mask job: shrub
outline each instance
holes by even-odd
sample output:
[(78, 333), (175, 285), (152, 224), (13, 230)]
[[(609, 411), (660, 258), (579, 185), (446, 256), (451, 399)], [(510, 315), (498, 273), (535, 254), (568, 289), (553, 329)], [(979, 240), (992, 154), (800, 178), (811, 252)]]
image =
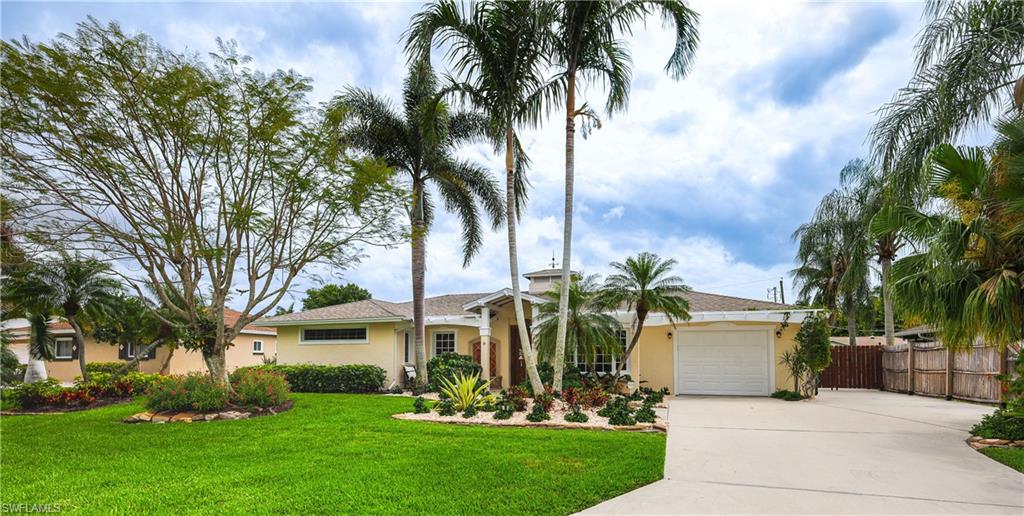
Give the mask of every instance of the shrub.
[(664, 402), (665, 393), (659, 391), (655, 392), (648, 394), (645, 400), (645, 403), (658, 404)]
[(152, 385), (147, 392), (148, 398), (146, 404), (147, 409), (157, 412), (172, 411), (187, 411), (210, 412), (220, 411), (227, 405), (229, 396), (227, 387), (216, 381), (208, 375), (203, 373), (192, 373), (184, 376), (176, 375), (162, 377)]
[(60, 384), (56, 379), (51, 378), (32, 383), (26, 383), (20, 384), (12, 389), (14, 399), (18, 406), (24, 409), (31, 409), (43, 406), (58, 399), (63, 389)]
[[(566, 362), (562, 377), (562, 387), (563, 391), (567, 388), (579, 388), (583, 386), (582, 378), (579, 369), (574, 364)], [(538, 364), (538, 371), (542, 384), (547, 386), (553, 385), (554, 373), (553, 365), (547, 362), (542, 362)], [(527, 380), (522, 384), (532, 395), (532, 387)]]
[(430, 359), (427, 364), (427, 370), (429, 382), (429, 389), (432, 391), (439, 391), (442, 385), (441, 380), (445, 379), (449, 381), (454, 381), (456, 374), (460, 374), (464, 377), (475, 376), (479, 378), (482, 373), (482, 367), (474, 363), (471, 356), (461, 355), (454, 353), (444, 353)]
[(427, 413), (431, 410), (427, 407), (425, 399), (421, 395), (415, 399), (414, 404), (414, 413), (417, 414)]
[(554, 396), (550, 393), (546, 393), (539, 394), (534, 397), (534, 403), (539, 404), (543, 406), (545, 412), (550, 411), (554, 404)]
[(644, 399), (644, 394), (639, 390), (641, 389), (637, 389), (630, 393), (627, 397), (629, 401), (640, 401)]
[(992, 414), (984, 416), (981, 421), (974, 426), (971, 430), (971, 434), (987, 438), (992, 438), (1012, 440), (1024, 440), (1024, 417), (1017, 416), (1013, 411), (1006, 408), (998, 408)]
[(355, 364), (338, 366), (309, 364), (291, 365), (282, 365), (268, 364), (264, 365), (241, 368), (239, 370), (251, 369), (269, 371), (283, 374), (293, 392), (304, 392), (323, 393), (327, 392), (366, 393), (379, 392), (383, 390), (387, 372), (382, 368), (374, 365)]
[(496, 409), (495, 401), (493, 399), (486, 400), (479, 406), (479, 410), (483, 412), (494, 412)]
[(461, 372), (456, 372), (454, 379), (440, 378), (440, 392), (443, 398), (451, 399), (456, 410), (464, 410), (470, 408), (475, 408), (486, 401), (493, 401), (493, 397), (489, 392), (489, 382), (480, 382), (479, 377), (475, 375), (471, 376), (463, 376)]
[(233, 404), (244, 407), (256, 407), (267, 408), (279, 406), (286, 401), (290, 390), (284, 375), (274, 371), (247, 369), (239, 369), (232, 373), (230, 377), (233, 391), (231, 398)]
[[(8, 345), (4, 344), (0, 346), (0, 384), (5, 385), (14, 385), (20, 383), (24, 377), (25, 369), (26, 366), (21, 364), (16, 354), (12, 351)], [(11, 400), (14, 395), (9, 395)]]
[(476, 407), (474, 406), (468, 406), (463, 410), (462, 414), (462, 418), (469, 418), (475, 416), (478, 412)]
[(643, 407), (637, 410), (634, 417), (636, 422), (654, 423), (656, 419), (656, 414), (652, 406), (645, 404)]
[(526, 411), (527, 402), (526, 400), (527, 394), (526, 390), (519, 386), (512, 386), (502, 393), (506, 399), (513, 404), (514, 411)]
[(586, 389), (581, 393), (579, 402), (583, 407), (588, 409), (599, 408), (605, 406), (610, 397), (601, 387), (591, 387)]
[(564, 417), (565, 421), (570, 422), (579, 423), (583, 423), (588, 422), (589, 418), (586, 414), (581, 411), (580, 407), (574, 405), (568, 413)]
[(95, 373), (100, 373), (113, 374), (120, 370), (125, 364), (121, 362), (90, 362), (86, 364), (86, 370), (91, 376)]
[(510, 419), (516, 410), (514, 405), (507, 399), (501, 399), (495, 404), (494, 419), (499, 420), (505, 420)]
[(550, 416), (542, 403), (534, 403), (533, 407), (530, 413), (526, 417), (527, 420), (531, 422), (539, 422), (549, 420)]
[(609, 424), (617, 426), (624, 426), (636, 424), (632, 411), (629, 406), (629, 400), (625, 397), (619, 396), (608, 402), (597, 414), (608, 419)]
[(578, 388), (574, 387), (568, 387), (563, 390), (561, 394), (561, 398), (567, 405), (572, 406), (580, 405), (582, 391)]
[(792, 391), (784, 389), (781, 389), (774, 392), (770, 395), (772, 398), (785, 400), (786, 401), (798, 401), (804, 399), (804, 396), (797, 392)]
[(443, 416), (451, 416), (455, 415), (456, 411), (453, 401), (451, 399), (447, 399), (439, 402), (436, 406), (438, 413)]

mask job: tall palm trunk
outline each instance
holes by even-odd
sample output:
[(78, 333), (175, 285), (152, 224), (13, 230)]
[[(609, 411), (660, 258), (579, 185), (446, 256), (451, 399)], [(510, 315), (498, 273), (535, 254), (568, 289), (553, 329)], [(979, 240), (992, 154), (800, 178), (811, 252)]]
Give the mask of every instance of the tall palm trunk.
[(889, 255), (884, 255), (880, 258), (882, 273), (882, 290), (883, 300), (884, 322), (885, 341), (887, 346), (892, 346), (895, 344), (894, 329), (894, 321), (893, 306), (890, 289), (889, 281), (892, 259)]
[(619, 361), (616, 370), (616, 376), (620, 375), (625, 368), (625, 364), (638, 342), (641, 335), (648, 312), (647, 310), (638, 308), (636, 312), (637, 318), (637, 325), (636, 330), (631, 340), (624, 353), (622, 360)]
[(536, 357), (526, 323), (519, 282), (516, 234), (516, 226), (517, 222), (516, 211), (514, 148), (514, 136), (510, 127), (506, 132), (506, 222), (508, 239), (509, 263), (513, 301), (521, 348), (530, 383), (535, 393), (543, 392), (544, 387), (539, 375)]
[(856, 326), (856, 309), (851, 300), (847, 310), (848, 343), (851, 347), (856, 345), (856, 335), (857, 331)]
[(24, 375), (23, 382), (27, 384), (45, 380), (48, 378), (45, 361), (29, 356), (28, 363)]
[(411, 243), (411, 267), (413, 298), (414, 339), (416, 374), (416, 385), (421, 387), (427, 385), (428, 379), (425, 337), (424, 303), (425, 289), (425, 239), (426, 229), (423, 217), (423, 184), (416, 182), (413, 186), (413, 207), (410, 215), (412, 228)]
[(569, 291), (571, 279), (571, 256), (573, 209), (574, 167), (575, 105), (575, 68), (570, 68), (568, 74), (566, 105), (565, 173), (565, 182), (562, 267), (558, 319), (554, 357), (554, 369), (553, 388), (556, 392), (561, 391), (565, 362), (565, 353), (569, 299)]
[(84, 333), (74, 314), (67, 317), (69, 325), (71, 325), (73, 330), (73, 344), (77, 350), (80, 369), (83, 381), (87, 382), (89, 381), (88, 372), (86, 366), (86, 358), (84, 342)]

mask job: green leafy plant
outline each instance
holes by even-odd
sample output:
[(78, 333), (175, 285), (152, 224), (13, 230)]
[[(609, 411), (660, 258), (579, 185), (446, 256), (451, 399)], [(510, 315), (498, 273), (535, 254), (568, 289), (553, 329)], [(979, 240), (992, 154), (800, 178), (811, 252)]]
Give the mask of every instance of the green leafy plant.
[(417, 414), (427, 413), (431, 410), (427, 406), (425, 399), (421, 396), (418, 396), (414, 401), (414, 413)]
[(1024, 440), (1024, 414), (1019, 415), (1014, 413), (1009, 407), (1005, 408), (998, 408), (992, 414), (984, 416), (971, 430), (971, 434), (987, 438), (992, 438), (1012, 440)]
[(440, 401), (436, 406), (437, 412), (442, 416), (452, 416), (456, 414), (456, 409), (454, 403), (451, 399), (446, 399)]
[(229, 394), (227, 386), (217, 381), (207, 374), (199, 373), (194, 373), (187, 375), (174, 375), (162, 377), (147, 390), (146, 409), (156, 412), (173, 411), (178, 412), (183, 411), (214, 412), (222, 410), (227, 406), (229, 399)]
[(544, 405), (540, 403), (534, 403), (531, 411), (527, 414), (526, 419), (531, 422), (539, 422), (549, 420), (550, 416)]
[(283, 374), (293, 392), (302, 392), (325, 393), (331, 392), (346, 393), (370, 393), (383, 391), (386, 378), (386, 371), (377, 365), (353, 364), (337, 366), (308, 364), (294, 365), (288, 365), (266, 364), (257, 366), (245, 367), (238, 370), (252, 369), (268, 371)]
[(797, 343), (793, 350), (784, 352), (778, 363), (787, 367), (794, 382), (794, 392), (803, 398), (813, 398), (817, 387), (817, 381), (820, 374), (831, 362), (831, 343), (829, 338), (831, 333), (827, 318), (817, 313), (808, 316), (803, 322), (796, 336)]
[(544, 408), (545, 412), (549, 412), (554, 404), (555, 399), (552, 393), (545, 392), (537, 395), (534, 398), (534, 403), (542, 405)]
[(579, 402), (582, 407), (586, 409), (600, 408), (606, 405), (610, 398), (610, 395), (600, 387), (588, 387), (581, 393)]
[(430, 391), (440, 391), (444, 381), (452, 381), (456, 379), (456, 375), (460, 375), (464, 377), (474, 376), (478, 378), (482, 375), (482, 367), (478, 364), (474, 363), (471, 356), (452, 353), (443, 353), (430, 359), (427, 364)]
[(516, 411), (515, 405), (507, 399), (500, 399), (495, 405), (495, 409), (493, 417), (497, 420), (506, 420), (511, 418)]
[(620, 396), (614, 398), (605, 405), (602, 409), (598, 411), (598, 415), (609, 419), (609, 424), (617, 426), (627, 426), (637, 423), (633, 416), (633, 412), (629, 405), (629, 401), (626, 397)]
[(243, 407), (256, 407), (267, 408), (279, 406), (287, 400), (290, 388), (283, 374), (271, 371), (248, 369), (240, 369), (229, 375), (233, 392), (230, 399), (233, 404)]
[(463, 410), (462, 414), (462, 418), (469, 418), (475, 416), (478, 412), (477, 408), (474, 406), (468, 406)]
[(656, 419), (656, 414), (652, 406), (645, 403), (644, 406), (637, 410), (634, 416), (636, 422), (654, 423)]
[(503, 397), (509, 401), (513, 406), (515, 411), (525, 411), (527, 406), (527, 392), (522, 386), (512, 386), (502, 392)]
[(18, 406), (27, 410), (47, 405), (49, 401), (58, 396), (62, 390), (59, 381), (50, 377), (49, 379), (36, 382), (19, 384), (11, 390), (14, 394), (14, 398)]
[(86, 365), (86, 371), (90, 373), (100, 373), (115, 374), (125, 365), (122, 362), (88, 362)]
[(496, 408), (495, 400), (486, 400), (478, 406), (479, 410), (483, 412), (495, 412)]
[(654, 392), (650, 392), (645, 399), (645, 403), (658, 404), (664, 402), (665, 393), (659, 391)]
[(440, 378), (440, 393), (451, 400), (458, 411), (471, 407), (475, 408), (487, 401), (494, 402), (494, 396), (489, 393), (489, 381), (481, 382), (478, 375), (464, 376), (461, 372), (457, 372), (452, 380), (445, 378)]
[(564, 417), (565, 421), (569, 422), (580, 423), (585, 423), (590, 419), (586, 414), (582, 412), (579, 406), (573, 405), (568, 413)]
[(787, 401), (798, 401), (804, 399), (804, 396), (797, 392), (783, 389), (772, 392), (771, 397), (777, 399), (781, 399)]

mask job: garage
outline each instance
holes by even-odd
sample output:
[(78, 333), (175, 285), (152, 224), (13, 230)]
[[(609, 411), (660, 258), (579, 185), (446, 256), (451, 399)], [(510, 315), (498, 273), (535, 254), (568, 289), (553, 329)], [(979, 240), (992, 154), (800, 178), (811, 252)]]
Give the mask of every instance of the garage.
[(773, 343), (771, 328), (693, 328), (676, 331), (676, 365), (675, 392), (679, 394), (722, 395), (747, 395), (766, 396), (770, 394), (774, 384)]

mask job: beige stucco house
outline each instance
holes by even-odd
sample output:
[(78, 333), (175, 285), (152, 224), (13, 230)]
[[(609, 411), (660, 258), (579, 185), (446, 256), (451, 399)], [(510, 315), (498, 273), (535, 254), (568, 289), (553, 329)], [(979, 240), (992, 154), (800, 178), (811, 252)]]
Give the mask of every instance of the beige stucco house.
[[(277, 332), (275, 328), (250, 325), (245, 327), (227, 350), (226, 360), (229, 371), (245, 366), (262, 364), (265, 358), (274, 358), (277, 350)], [(56, 359), (45, 362), (48, 377), (67, 383), (81, 375), (78, 351), (73, 344), (71, 326), (63, 320), (53, 320), (48, 325), (48, 330), (54, 339)], [(200, 352), (180, 348), (172, 351), (169, 347), (160, 347), (139, 361), (139, 370), (148, 373), (179, 374), (207, 371)], [(134, 346), (114, 345), (96, 341), (87, 334), (84, 342), (86, 362), (126, 362), (136, 357)], [(4, 331), (10, 339), (10, 347), (23, 364), (28, 362), (28, 342), (29, 330), (27, 321), (23, 320), (8, 321)], [(225, 323), (232, 324), (240, 314), (228, 308), (225, 312)]]
[[(765, 395), (791, 384), (786, 369), (778, 364), (781, 354), (793, 348), (796, 331), (809, 312), (788, 305), (692, 291), (686, 295), (690, 303), (692, 320), (672, 326), (662, 314), (650, 314), (637, 347), (627, 361), (626, 369), (634, 381), (653, 388), (667, 387), (673, 394)], [(372, 299), (262, 319), (259, 325), (278, 328), (278, 364), (374, 364), (387, 371), (389, 386), (403, 381), (404, 366), (414, 361), (411, 302), (397, 303)], [(484, 372), (500, 386), (520, 383), (525, 377), (510, 288), (497, 291), (443, 295), (425, 299), (427, 357), (450, 351), (472, 356), (477, 363), (491, 362)], [(532, 307), (560, 276), (560, 269), (548, 269), (523, 275), (530, 281), (523, 306), (532, 322), (537, 318)], [(622, 343), (632, 336), (633, 314), (622, 310), (613, 314), (623, 324)], [(604, 357), (594, 366), (598, 372), (610, 371), (616, 364), (612, 357)]]

